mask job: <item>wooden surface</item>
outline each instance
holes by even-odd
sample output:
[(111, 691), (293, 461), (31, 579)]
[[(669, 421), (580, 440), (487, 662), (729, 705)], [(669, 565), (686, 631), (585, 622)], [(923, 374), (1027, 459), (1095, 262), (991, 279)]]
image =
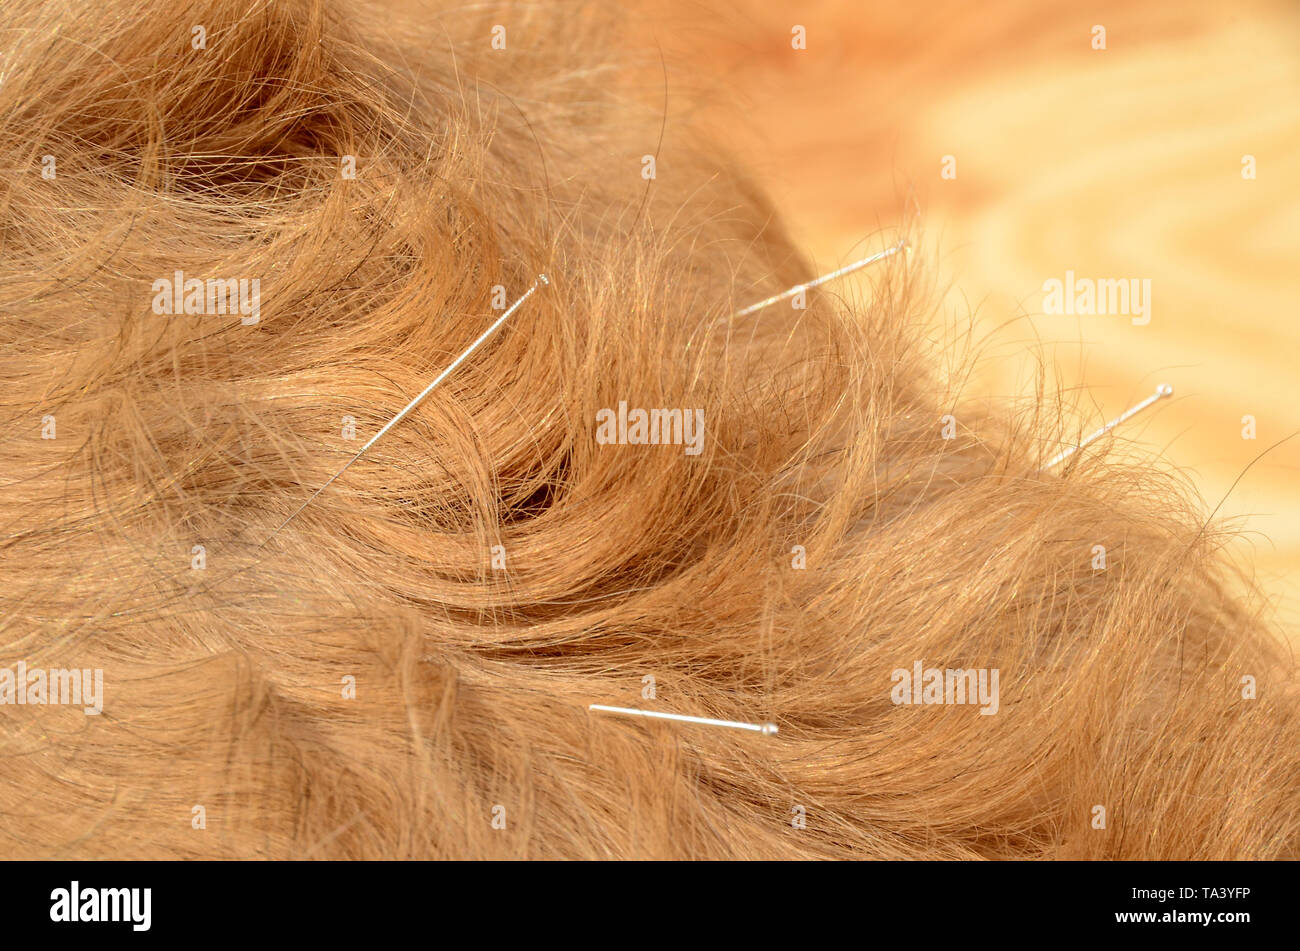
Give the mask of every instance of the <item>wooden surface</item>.
[[(669, 62), (669, 86), (686, 100), (714, 81), (722, 92), (690, 106), (690, 119), (719, 127), (776, 199), (795, 236), (824, 271), (844, 261), (867, 235), (897, 223), (912, 205), (922, 209), (929, 248), (938, 252), (949, 314), (964, 319), (975, 308), (978, 334), (994, 333), (971, 396), (1022, 394), (1034, 363), (1030, 347), (1041, 340), (1052, 369), (1066, 385), (1080, 386), (1097, 426), (1169, 381), (1177, 393), (1126, 428), (1125, 434), (1186, 471), (1208, 504), (1246, 531), (1234, 553), (1253, 567), (1293, 644), (1300, 640), (1300, 437), (1262, 456), (1229, 494), (1233, 481), (1273, 443), (1300, 429), (1300, 317), (1300, 4), (1247, 2), (1207, 4), (1163, 0), (1061, 4), (1030, 0), (885, 2), (746, 0), (726, 6), (675, 0), (642, 10)], [(1043, 282), (1070, 269), (1081, 277), (1151, 279), (1151, 322), (1137, 327), (1127, 316), (1044, 316)], [(807, 29), (807, 50), (790, 48), (795, 23)], [(1093, 25), (1106, 26), (1106, 50), (1092, 49)], [(1242, 157), (1255, 155), (1257, 179), (1242, 178)], [(1256, 417), (1257, 439), (1241, 438), (1245, 415)], [(939, 176), (945, 155), (956, 158), (956, 179)]]

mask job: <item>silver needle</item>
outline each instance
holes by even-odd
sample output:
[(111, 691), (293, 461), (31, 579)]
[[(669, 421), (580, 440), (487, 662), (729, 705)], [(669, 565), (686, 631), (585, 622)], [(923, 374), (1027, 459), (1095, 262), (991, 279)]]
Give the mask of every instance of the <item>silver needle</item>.
[(1169, 384), (1159, 384), (1154, 394), (1132, 407), (1085, 438), (1076, 446), (1070, 448), (1058, 454), (1042, 467), (1045, 470), (1052, 468), (1069, 457), (1076, 452), (1102, 436), (1125, 421), (1144, 410), (1158, 401), (1173, 394), (1173, 387)]
[(769, 735), (778, 734), (778, 726), (773, 723), (756, 724), (752, 723), (699, 717), (678, 714), (664, 713), (629, 708), (592, 704), (588, 710), (610, 713), (651, 718), (744, 730)]
[(503, 325), (538, 288), (549, 285), (549, 278), (544, 274), (539, 274), (533, 285), (508, 307), (496, 321), (490, 326), (422, 391), (382, 428), (345, 464), (293, 513), (272, 532), (262, 544), (264, 546), (300, 514), (325, 490), (381, 438), (418, 406), (421, 402)]
[(731, 315), (733, 319), (758, 312), (776, 303), (794, 296), (801, 291), (818, 286), (858, 270), (901, 251), (906, 248), (906, 241), (902, 240), (895, 246), (881, 251), (821, 276), (807, 283), (794, 286), (785, 291), (737, 311)]

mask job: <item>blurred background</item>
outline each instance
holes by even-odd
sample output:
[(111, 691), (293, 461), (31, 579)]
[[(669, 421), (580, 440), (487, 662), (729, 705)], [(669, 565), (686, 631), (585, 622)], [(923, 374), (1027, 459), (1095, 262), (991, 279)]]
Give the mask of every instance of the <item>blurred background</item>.
[[(1082, 387), (1089, 432), (1169, 381), (1176, 392), (1120, 431), (1186, 472), (1210, 507), (1247, 534), (1233, 547), (1276, 605), (1278, 623), (1300, 648), (1300, 436), (1254, 460), (1300, 427), (1300, 336), (1296, 311), (1300, 258), (1300, 2), (1136, 0), (1063, 3), (1040, 0), (890, 0), (751, 0), (733, 3), (659, 0), (637, 8), (647, 47), (663, 49), (668, 68), (670, 121), (710, 126), (747, 163), (774, 199), (795, 238), (822, 272), (864, 254), (863, 239), (919, 211), (945, 294), (945, 312), (962, 321), (974, 312), (976, 337), (987, 345), (968, 397), (1017, 396), (1032, 381), (1037, 343), (1063, 385)], [(1068, 271), (1090, 278), (1150, 278), (1151, 323), (1135, 326), (1127, 316), (1044, 316), (1043, 282)], [(792, 49), (794, 26), (806, 28), (806, 50)], [(1242, 438), (1245, 416), (1255, 417), (1255, 439)]]

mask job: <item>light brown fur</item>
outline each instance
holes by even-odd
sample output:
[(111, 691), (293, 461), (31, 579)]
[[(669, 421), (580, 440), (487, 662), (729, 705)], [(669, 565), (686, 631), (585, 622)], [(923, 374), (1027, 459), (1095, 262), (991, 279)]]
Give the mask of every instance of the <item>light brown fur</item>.
[[(627, 112), (603, 11), (522, 4), (501, 14), (376, 8), (325, 0), (114, 0), (69, 5), (7, 0), (0, 15), (4, 83), (0, 88), (0, 380), (7, 437), (0, 487), (0, 661), (105, 670), (105, 711), (0, 705), (0, 854), (63, 857), (928, 857), (1241, 858), (1295, 856), (1300, 839), (1300, 761), (1293, 668), (1218, 557), (1223, 538), (1169, 474), (1107, 460), (1102, 443), (1048, 475), (1040, 464), (1074, 434), (1049, 395), (1028, 413), (959, 405), (923, 336), (930, 317), (922, 272), (896, 261), (879, 269), (870, 302), (810, 291), (807, 306), (727, 321), (730, 311), (813, 276), (730, 159), (669, 124), (652, 184), (640, 178), (641, 154), (654, 152), (658, 116)], [(491, 322), (494, 285), (519, 295), (541, 271), (552, 277), (501, 333), (271, 542), (271, 531)], [(596, 444), (594, 415), (619, 403), (705, 409), (706, 449)], [(198, 277), (260, 277), (262, 319), (152, 313), (150, 282), (179, 270)], [(1000, 670), (1001, 708), (893, 705), (890, 671), (925, 665)], [(779, 723), (779, 737), (592, 716), (592, 702)], [(489, 48), (494, 22), (508, 23), (509, 49)], [(192, 50), (190, 24), (206, 25), (208, 49)], [(944, 413), (960, 420), (958, 439), (939, 438)], [(359, 442), (340, 438), (341, 417), (355, 417)], [(57, 179), (40, 177), (44, 154), (58, 157)], [(1242, 699), (1242, 676), (1258, 678), (1258, 699)], [(356, 180), (340, 177), (343, 155), (357, 156)], [(40, 439), (42, 416), (56, 417), (57, 439)], [(504, 545), (507, 570), (491, 568), (491, 546)], [(1090, 565), (1095, 544), (1110, 553), (1104, 572)], [(191, 568), (193, 545), (206, 547), (206, 569)]]

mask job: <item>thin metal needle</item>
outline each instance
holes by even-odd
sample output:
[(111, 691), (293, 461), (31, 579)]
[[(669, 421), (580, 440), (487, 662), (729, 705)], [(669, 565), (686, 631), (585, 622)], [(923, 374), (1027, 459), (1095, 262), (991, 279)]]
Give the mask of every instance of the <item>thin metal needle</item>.
[(539, 274), (533, 285), (508, 307), (496, 321), (490, 326), (422, 391), (382, 428), (324, 484), (263, 541), (263, 547), (291, 522), (381, 438), (417, 407), (420, 403), (504, 324), (539, 287), (549, 285), (549, 278), (544, 274)]
[(629, 708), (592, 704), (588, 710), (624, 715), (628, 715), (713, 726), (717, 726), (756, 732), (766, 735), (774, 735), (778, 733), (778, 726), (773, 723), (756, 724), (739, 721), (733, 721), (657, 712)]
[(796, 285), (783, 292), (737, 311), (731, 315), (733, 319), (755, 313), (783, 300), (790, 298), (804, 290), (816, 287), (861, 269), (887, 257), (891, 256), (905, 249), (907, 245), (905, 240), (901, 240), (898, 244), (821, 276), (807, 283)]
[(1154, 394), (1132, 407), (1085, 438), (1078, 445), (1065, 450), (1054, 457), (1042, 467), (1044, 471), (1055, 466), (1119, 425), (1147, 408), (1163, 398), (1173, 395), (1173, 387), (1169, 384), (1159, 384)]

